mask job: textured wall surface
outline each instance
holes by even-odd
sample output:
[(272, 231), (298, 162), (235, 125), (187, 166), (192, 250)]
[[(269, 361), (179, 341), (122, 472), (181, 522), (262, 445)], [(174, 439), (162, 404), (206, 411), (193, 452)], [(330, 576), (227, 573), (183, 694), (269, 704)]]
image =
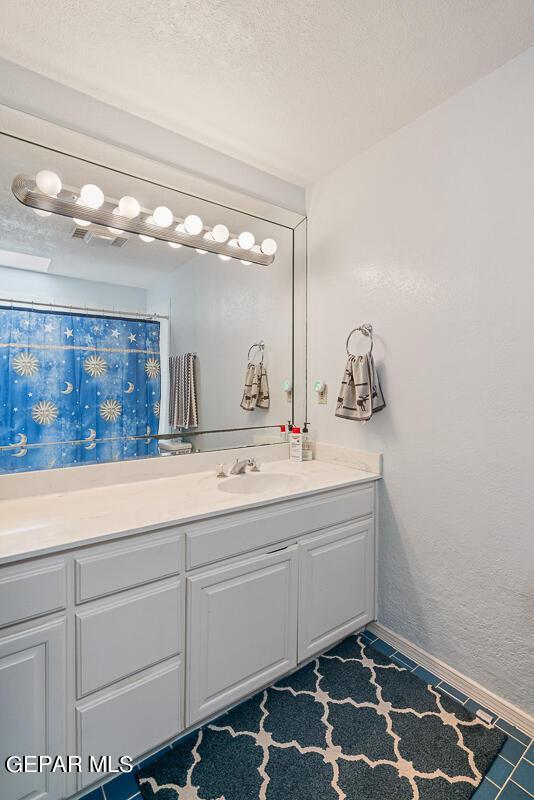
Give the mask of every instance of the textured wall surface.
[[(384, 453), (385, 473), (380, 495), (379, 621), (516, 705), (533, 710), (534, 538), (533, 534), (534, 402), (534, 224), (534, 50), (530, 50), (315, 184), (308, 197), (309, 217), (310, 383), (319, 377), (329, 383), (329, 405), (310, 404), (313, 434), (317, 439)], [(377, 357), (388, 407), (365, 425), (334, 418), (335, 400), (345, 361), (344, 339), (351, 328), (367, 320), (375, 324)]]

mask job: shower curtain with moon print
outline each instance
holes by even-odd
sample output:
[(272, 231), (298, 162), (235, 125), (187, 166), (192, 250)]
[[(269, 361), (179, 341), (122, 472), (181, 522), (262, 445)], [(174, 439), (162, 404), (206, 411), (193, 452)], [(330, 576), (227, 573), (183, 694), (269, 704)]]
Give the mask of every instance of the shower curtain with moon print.
[(157, 454), (157, 442), (146, 437), (151, 433), (157, 433), (160, 408), (160, 331), (158, 322), (113, 317), (2, 307), (0, 311), (0, 474), (120, 460)]

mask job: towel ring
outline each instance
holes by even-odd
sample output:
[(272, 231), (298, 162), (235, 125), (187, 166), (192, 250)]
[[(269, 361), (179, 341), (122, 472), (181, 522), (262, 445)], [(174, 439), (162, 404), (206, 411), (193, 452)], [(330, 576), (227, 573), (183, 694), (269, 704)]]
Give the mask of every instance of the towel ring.
[(249, 349), (247, 357), (247, 360), (250, 361), (252, 351), (257, 347), (261, 354), (260, 364), (263, 364), (265, 344), (263, 340), (259, 342), (252, 345)]
[(365, 336), (369, 337), (370, 341), (369, 354), (371, 354), (373, 349), (373, 340), (372, 331), (373, 329), (371, 323), (365, 323), (353, 329), (349, 334), (346, 341), (346, 351), (348, 356), (356, 357), (349, 349), (349, 343), (351, 338), (354, 333), (359, 332)]

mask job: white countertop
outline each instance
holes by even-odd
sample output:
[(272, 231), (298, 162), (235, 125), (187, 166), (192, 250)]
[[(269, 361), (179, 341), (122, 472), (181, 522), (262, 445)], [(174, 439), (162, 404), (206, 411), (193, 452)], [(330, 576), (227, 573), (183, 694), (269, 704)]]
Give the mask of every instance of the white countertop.
[(297, 463), (284, 460), (263, 463), (260, 474), (289, 474), (300, 478), (293, 487), (271, 488), (257, 493), (231, 494), (220, 490), (221, 481), (215, 477), (214, 470), (91, 488), (0, 501), (0, 563), (5, 563), (169, 525), (187, 523), (217, 514), (248, 509), (292, 498), (303, 497), (322, 491), (379, 479), (381, 475), (348, 466), (321, 461)]

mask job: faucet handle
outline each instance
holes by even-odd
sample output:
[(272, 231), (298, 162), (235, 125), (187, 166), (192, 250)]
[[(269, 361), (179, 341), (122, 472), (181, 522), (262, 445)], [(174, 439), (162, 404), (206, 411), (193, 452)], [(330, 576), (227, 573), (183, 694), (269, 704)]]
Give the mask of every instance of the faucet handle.
[(254, 458), (253, 458), (249, 460), (250, 471), (253, 472), (259, 472), (260, 470), (260, 466), (256, 459)]
[(216, 468), (216, 477), (218, 478), (222, 478), (227, 477), (226, 471), (226, 465), (224, 464), (218, 464)]

